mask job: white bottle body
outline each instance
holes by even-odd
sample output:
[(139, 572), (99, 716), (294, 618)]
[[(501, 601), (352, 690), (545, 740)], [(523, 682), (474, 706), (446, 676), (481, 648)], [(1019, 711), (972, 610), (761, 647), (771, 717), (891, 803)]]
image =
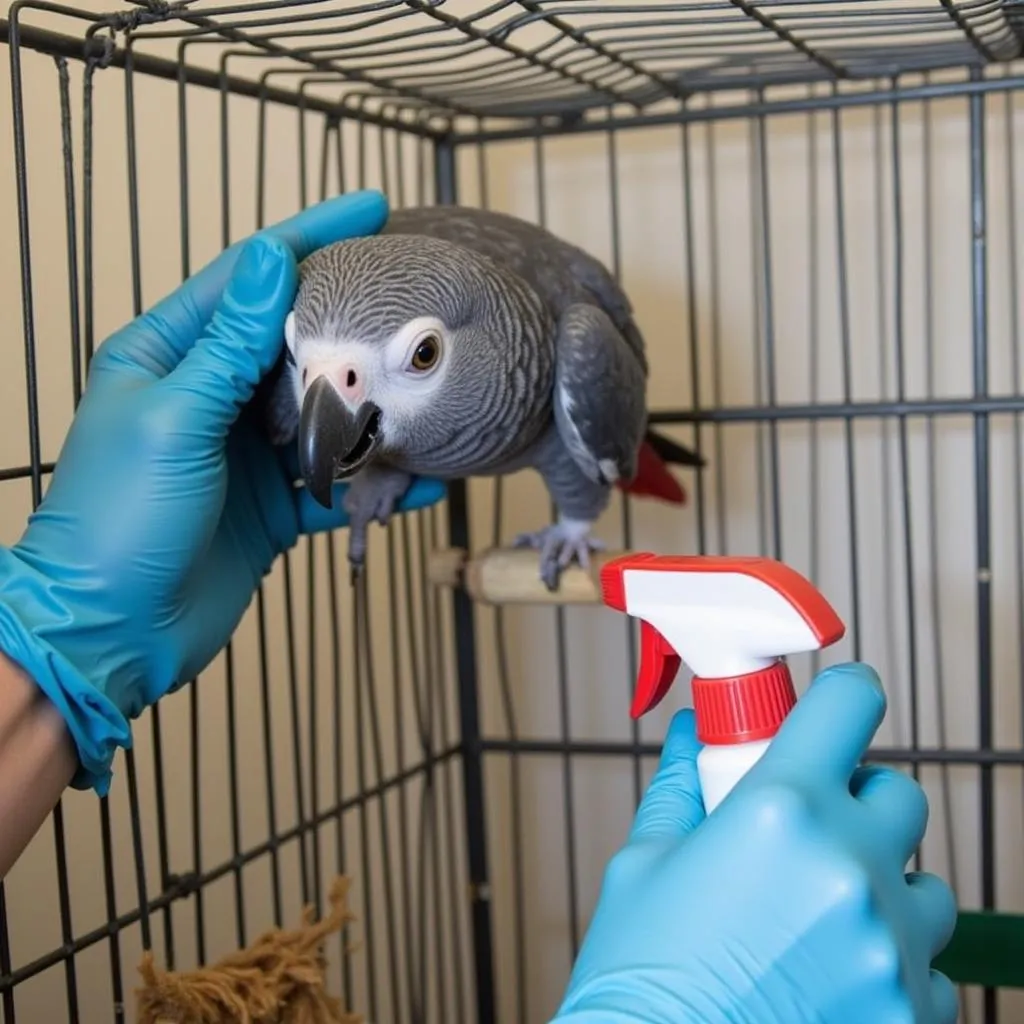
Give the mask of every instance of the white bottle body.
[(770, 743), (770, 738), (738, 744), (724, 745), (706, 744), (698, 754), (697, 763), (706, 814), (710, 814), (727, 795), (735, 785), (763, 755)]

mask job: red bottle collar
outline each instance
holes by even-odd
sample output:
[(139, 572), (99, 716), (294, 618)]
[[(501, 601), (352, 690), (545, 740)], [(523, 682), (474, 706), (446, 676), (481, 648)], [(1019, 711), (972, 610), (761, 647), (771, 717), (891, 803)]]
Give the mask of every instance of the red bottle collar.
[(772, 738), (796, 702), (796, 695), (788, 665), (781, 661), (762, 670), (735, 678), (709, 679), (693, 677), (692, 688), (698, 740), (702, 743), (712, 745), (728, 745)]

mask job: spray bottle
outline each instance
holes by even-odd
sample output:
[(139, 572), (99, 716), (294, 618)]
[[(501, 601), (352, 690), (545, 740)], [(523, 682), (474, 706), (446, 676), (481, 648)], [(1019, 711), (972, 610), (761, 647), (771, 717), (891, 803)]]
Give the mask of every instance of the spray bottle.
[(611, 560), (600, 570), (603, 603), (641, 620), (641, 659), (631, 715), (637, 719), (657, 705), (667, 693), (683, 661), (693, 670), (692, 691), (698, 738), (704, 746), (697, 759), (706, 811), (709, 815), (745, 773), (759, 760), (797, 699), (785, 656), (827, 647), (842, 638), (846, 628), (826, 599), (799, 573), (778, 561), (759, 557), (671, 556), (637, 553)]

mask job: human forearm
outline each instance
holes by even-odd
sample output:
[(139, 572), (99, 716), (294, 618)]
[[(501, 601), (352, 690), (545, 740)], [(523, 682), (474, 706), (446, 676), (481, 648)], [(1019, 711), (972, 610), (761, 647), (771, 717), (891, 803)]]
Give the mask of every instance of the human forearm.
[(4, 877), (51, 812), (74, 775), (77, 763), (74, 747), (62, 717), (45, 695), (16, 664), (0, 653), (0, 877)]

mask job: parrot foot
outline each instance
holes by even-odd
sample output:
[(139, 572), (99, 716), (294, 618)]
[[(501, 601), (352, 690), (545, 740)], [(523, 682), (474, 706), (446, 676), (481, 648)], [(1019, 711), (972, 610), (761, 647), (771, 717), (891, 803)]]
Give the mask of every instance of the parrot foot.
[(351, 522), (363, 527), (375, 521), (382, 526), (386, 526), (400, 500), (408, 490), (413, 478), (408, 474), (385, 467), (371, 466), (365, 468), (353, 478), (343, 500), (343, 506), (350, 517)]
[(411, 484), (412, 476), (386, 466), (368, 465), (354, 476), (343, 498), (343, 506), (349, 517), (349, 547), (350, 583), (354, 587), (364, 572), (367, 550), (367, 534), (369, 525), (374, 522), (386, 527), (395, 509)]
[(590, 569), (590, 553), (605, 549), (605, 544), (596, 538), (589, 536), (591, 523), (577, 520), (563, 519), (558, 523), (535, 532), (529, 532), (518, 535), (512, 545), (518, 548), (529, 547), (540, 551), (540, 576), (549, 592), (557, 591), (561, 574), (574, 559), (583, 569)]

